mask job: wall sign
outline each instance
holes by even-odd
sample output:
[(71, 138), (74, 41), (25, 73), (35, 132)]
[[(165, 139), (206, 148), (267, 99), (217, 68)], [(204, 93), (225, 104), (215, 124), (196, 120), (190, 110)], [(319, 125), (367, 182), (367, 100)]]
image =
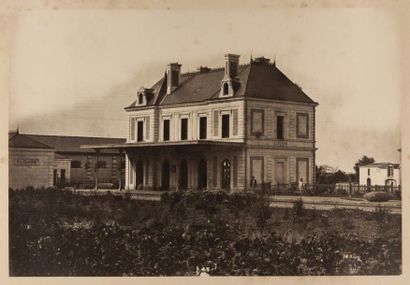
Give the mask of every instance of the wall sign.
[(39, 166), (40, 164), (40, 160), (38, 159), (33, 159), (27, 158), (29, 159), (15, 159), (14, 161), (14, 165), (19, 166)]

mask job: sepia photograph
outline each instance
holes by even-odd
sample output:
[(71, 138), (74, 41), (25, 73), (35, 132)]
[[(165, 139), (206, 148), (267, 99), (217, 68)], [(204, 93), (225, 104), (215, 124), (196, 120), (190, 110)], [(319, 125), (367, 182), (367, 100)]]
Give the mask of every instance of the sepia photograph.
[(363, 7), (310, 7), (302, 1), (296, 7), (276, 7), (227, 4), (185, 8), (151, 7), (119, 9), (115, 7), (74, 9), (49, 5), (41, 9), (22, 9), (15, 13), (10, 32), (7, 160), (8, 164), (7, 219), (8, 277), (90, 277), (339, 276), (401, 276), (403, 272), (402, 196), (406, 195), (403, 188), (402, 101), (402, 23), (397, 8)]

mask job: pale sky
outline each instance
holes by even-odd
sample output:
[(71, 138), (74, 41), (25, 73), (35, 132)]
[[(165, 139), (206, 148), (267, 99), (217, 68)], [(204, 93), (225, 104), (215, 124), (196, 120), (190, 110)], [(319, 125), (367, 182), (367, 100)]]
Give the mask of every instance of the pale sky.
[(400, 132), (400, 97), (401, 93), (400, 40), (400, 27), (396, 15), (386, 10), (366, 9), (276, 9), (226, 12), (210, 11), (160, 11), (114, 10), (28, 11), (20, 14), (12, 34), (10, 118), (9, 128), (14, 131), (19, 120), (21, 133), (125, 137), (127, 130), (127, 113), (122, 109), (134, 100), (139, 86), (149, 87), (164, 75), (166, 64), (177, 61), (182, 64), (182, 72), (193, 71), (202, 64), (211, 67), (223, 67), (225, 52), (241, 54), (240, 63), (248, 63), (250, 55), (276, 58), (277, 66), (319, 104), (317, 108), (317, 164), (326, 164), (352, 173), (354, 162), (364, 154), (374, 157), (378, 161), (399, 162)]

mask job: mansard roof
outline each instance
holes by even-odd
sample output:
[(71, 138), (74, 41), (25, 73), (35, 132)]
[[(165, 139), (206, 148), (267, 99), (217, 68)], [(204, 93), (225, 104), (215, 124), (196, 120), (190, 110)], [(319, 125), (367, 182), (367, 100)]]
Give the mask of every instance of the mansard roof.
[[(269, 99), (281, 101), (317, 104), (283, 73), (277, 67), (274, 63), (258, 62), (250, 62), (252, 63), (238, 66), (238, 77), (240, 84), (233, 97), (247, 97)], [(154, 94), (147, 104), (148, 106), (153, 105), (168, 105), (203, 102), (209, 100), (220, 100), (219, 94), (221, 87), (221, 82), (224, 76), (224, 68), (217, 68), (215, 69), (205, 69), (202, 71), (186, 73), (182, 73), (180, 79), (180, 85), (170, 94), (166, 94), (167, 85), (166, 74), (153, 86)], [(135, 100), (132, 104), (124, 109), (130, 109), (137, 108)]]

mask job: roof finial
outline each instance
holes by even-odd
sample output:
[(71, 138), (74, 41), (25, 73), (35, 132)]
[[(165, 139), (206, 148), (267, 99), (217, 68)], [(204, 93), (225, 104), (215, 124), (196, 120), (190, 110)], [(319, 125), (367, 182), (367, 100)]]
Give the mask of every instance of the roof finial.
[(251, 51), (250, 63), (253, 63), (253, 60), (252, 53)]
[(276, 53), (274, 56), (274, 59), (273, 66), (277, 67), (276, 66)]
[(19, 122), (18, 120), (17, 125), (16, 134), (19, 134), (19, 128), (20, 130)]

